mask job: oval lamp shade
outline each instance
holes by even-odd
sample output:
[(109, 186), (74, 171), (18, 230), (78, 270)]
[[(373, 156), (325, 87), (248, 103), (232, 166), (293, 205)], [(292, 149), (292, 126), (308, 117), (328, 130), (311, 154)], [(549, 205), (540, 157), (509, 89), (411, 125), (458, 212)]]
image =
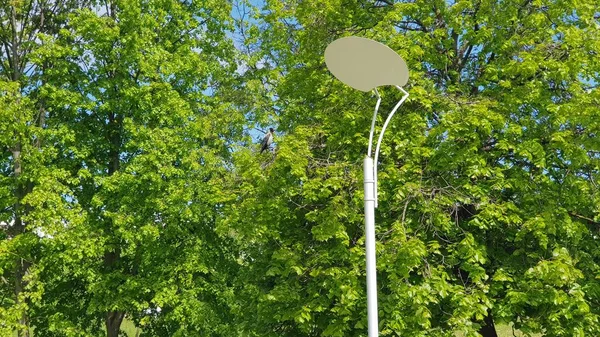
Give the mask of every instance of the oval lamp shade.
[(325, 61), (328, 68), (335, 77), (350, 87), (366, 92), (374, 89), (379, 86), (386, 85), (393, 85), (404, 86), (408, 80), (408, 68), (405, 62), (397, 53), (387, 46), (376, 41), (365, 38), (352, 36), (338, 39), (328, 45), (325, 51)]

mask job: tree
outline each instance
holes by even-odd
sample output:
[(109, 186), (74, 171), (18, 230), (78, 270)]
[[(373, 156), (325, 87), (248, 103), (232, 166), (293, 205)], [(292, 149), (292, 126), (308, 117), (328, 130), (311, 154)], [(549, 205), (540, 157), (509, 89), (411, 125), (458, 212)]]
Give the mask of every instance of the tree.
[(3, 75), (11, 75), (13, 62), (21, 67), (18, 79), (2, 83), (0, 101), (3, 117), (2, 144), (22, 152), (3, 152), (3, 178), (12, 184), (2, 185), (3, 196), (13, 193), (4, 207), (0, 271), (15, 284), (15, 295), (7, 302), (9, 286), (2, 285), (2, 334), (10, 335), (16, 329), (27, 336), (31, 324), (39, 336), (63, 336), (118, 335), (125, 314), (152, 335), (231, 334), (228, 287), (224, 276), (236, 269), (227, 243), (214, 234), (214, 223), (220, 207), (219, 181), (228, 173), (229, 142), (236, 142), (244, 117), (218, 97), (227, 88), (235, 71), (234, 48), (227, 36), (229, 9), (220, 2), (142, 1), (56, 1), (19, 1), (8, 3), (1, 14), (13, 23), (3, 27)]
[[(468, 336), (496, 336), (495, 323), (511, 323), (525, 333), (542, 332), (549, 336), (598, 335), (598, 186), (597, 102), (598, 98), (598, 19), (593, 2), (480, 1), (344, 2), (335, 0), (268, 2), (255, 10), (245, 38), (249, 46), (260, 46), (246, 58), (248, 83), (260, 83), (245, 88), (251, 98), (245, 109), (251, 114), (266, 106), (264, 113), (278, 122), (279, 138), (276, 154), (267, 162), (242, 149), (235, 153), (237, 177), (229, 183), (239, 191), (230, 200), (221, 230), (241, 244), (240, 306), (254, 315), (241, 321), (247, 332), (262, 336), (363, 336), (366, 329), (362, 236), (361, 160), (367, 145), (373, 97), (347, 89), (326, 72), (322, 55), (327, 44), (344, 35), (359, 35), (376, 39), (396, 49), (409, 64), (411, 96), (391, 125), (381, 151), (377, 221), (381, 335), (450, 336), (461, 330)], [(400, 97), (392, 88), (384, 91), (383, 112)], [(265, 122), (264, 114), (254, 118)]]
[[(73, 184), (74, 200), (85, 212), (85, 221), (69, 228), (72, 233), (59, 245), (55, 242), (50, 246), (56, 250), (47, 261), (56, 267), (47, 271), (48, 295), (36, 324), (50, 335), (100, 333), (97, 323), (101, 316), (108, 336), (117, 336), (126, 314), (150, 333), (176, 335), (215, 331), (227, 325), (227, 308), (221, 302), (223, 284), (215, 283), (223, 272), (215, 266), (227, 266), (228, 257), (221, 254), (228, 249), (210, 232), (219, 197), (208, 192), (217, 189), (219, 177), (223, 174), (228, 153), (226, 145), (236, 137), (236, 129), (228, 126), (241, 116), (232, 111), (215, 94), (234, 71), (233, 46), (226, 37), (228, 9), (218, 2), (149, 1), (145, 2), (107, 1), (78, 11), (69, 18), (72, 29), (55, 39), (46, 57), (59, 64), (50, 90), (57, 95), (56, 108), (62, 117), (61, 121), (72, 134), (70, 141), (61, 144), (61, 162), (76, 180)], [(65, 294), (63, 289), (74, 286), (75, 291)], [(162, 310), (159, 318), (152, 317), (158, 308)], [(59, 97), (69, 104), (58, 104)]]
[[(49, 114), (45, 100), (45, 94), (41, 88), (45, 81), (44, 70), (52, 64), (38, 63), (35, 56), (41, 46), (38, 34), (56, 35), (65, 25), (66, 14), (86, 2), (82, 1), (4, 1), (0, 6), (0, 104), (2, 118), (1, 125), (2, 135), (1, 139), (2, 195), (0, 221), (2, 227), (0, 247), (0, 272), (2, 276), (0, 310), (0, 331), (9, 336), (15, 328), (20, 336), (29, 336), (29, 316), (28, 311), (37, 291), (30, 284), (39, 269), (35, 262), (39, 257), (39, 234), (44, 232), (46, 226), (55, 224), (68, 212), (69, 202), (64, 198), (69, 195), (64, 171), (53, 165), (55, 147), (52, 141), (60, 141), (64, 135), (48, 121)], [(47, 207), (53, 207), (55, 212), (48, 213)]]

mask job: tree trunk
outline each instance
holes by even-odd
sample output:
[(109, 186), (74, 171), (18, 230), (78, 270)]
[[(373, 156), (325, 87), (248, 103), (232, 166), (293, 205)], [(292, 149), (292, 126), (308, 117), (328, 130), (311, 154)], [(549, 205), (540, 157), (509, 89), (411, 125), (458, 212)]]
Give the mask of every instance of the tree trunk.
[(106, 322), (107, 337), (117, 337), (119, 336), (120, 326), (124, 317), (125, 313), (124, 312), (116, 311), (109, 311), (107, 314)]
[[(111, 150), (109, 154), (108, 175), (111, 176), (117, 172), (120, 168), (120, 151), (122, 138), (121, 135), (123, 124), (123, 119), (122, 115), (111, 114), (109, 117), (109, 135)], [(125, 312), (117, 310), (107, 312), (106, 323), (107, 337), (117, 337), (119, 333), (120, 328)], [(107, 272), (111, 272), (113, 268), (118, 268), (117, 264), (120, 259), (120, 248), (117, 242), (117, 247), (112, 250), (108, 249), (104, 254), (104, 262)], [(110, 225), (112, 225), (112, 221), (108, 220)]]
[[(25, 283), (23, 279), (29, 267), (29, 263), (28, 263), (22, 259), (18, 259), (20, 260), (15, 267), (15, 286), (14, 290), (17, 305), (23, 301), (20, 297), (21, 292), (22, 293)], [(29, 337), (29, 318), (27, 310), (25, 310), (21, 313), (21, 317), (19, 319), (19, 324), (24, 328), (17, 328), (17, 335), (20, 337)]]
[[(117, 310), (107, 311), (107, 314), (105, 324), (107, 332), (107, 337), (118, 337), (120, 329), (121, 324), (125, 314), (125, 312)], [(120, 258), (120, 250), (116, 248), (116, 251), (111, 251), (107, 250), (104, 254), (104, 263), (107, 268), (107, 271), (110, 272), (114, 267)]]
[[(21, 234), (25, 231), (25, 225), (22, 219), (22, 206), (21, 202), (27, 191), (19, 180), (22, 173), (22, 161), (21, 157), (22, 151), (22, 144), (18, 139), (11, 150), (13, 162), (13, 173), (15, 181), (15, 187), (14, 194), (15, 198), (14, 211), (14, 221), (10, 235), (14, 238)], [(7, 56), (12, 72), (9, 76), (11, 81), (19, 82), (23, 69), (20, 67), (21, 63), (21, 57), (20, 52), (21, 42), (18, 37), (17, 12), (15, 6), (10, 6), (10, 24), (12, 28), (11, 45), (11, 49), (9, 53), (7, 50)], [(15, 303), (19, 304), (24, 300), (20, 296), (23, 291), (24, 286), (24, 282), (23, 278), (27, 272), (28, 264), (20, 257), (15, 266), (14, 274), (15, 278), (14, 289)], [(17, 328), (17, 334), (20, 337), (29, 337), (29, 317), (26, 309), (21, 314), (19, 322), (25, 328)], [(20, 98), (17, 98), (17, 104), (20, 104)]]
[(495, 326), (491, 310), (489, 308), (487, 314), (487, 315), (484, 319), (484, 321), (482, 326), (479, 331), (479, 335), (480, 333), (482, 337), (498, 337), (495, 327)]
[[(108, 122), (107, 126), (108, 130), (108, 139), (110, 146), (108, 168), (108, 176), (111, 176), (120, 170), (121, 159), (120, 155), (121, 151), (123, 126), (124, 117), (122, 113), (115, 112), (111, 112), (108, 118)], [(125, 311), (116, 310), (112, 310), (107, 312), (105, 324), (107, 331), (107, 337), (118, 337), (121, 323), (125, 315)], [(118, 263), (121, 257), (119, 244), (117, 241), (116, 246), (112, 248), (108, 247), (104, 254), (104, 263), (108, 273), (113, 272), (112, 268), (119, 268)], [(109, 5), (108, 16), (115, 21), (117, 20), (117, 3), (113, 0), (109, 0)], [(108, 220), (109, 228), (108, 236), (112, 235), (112, 221)], [(117, 90), (115, 87), (115, 94), (118, 95)], [(115, 75), (113, 73), (111, 77)]]
[[(25, 232), (25, 225), (22, 219), (22, 205), (21, 201), (27, 193), (27, 190), (22, 185), (19, 180), (22, 173), (22, 160), (21, 158), (22, 144), (18, 141), (11, 150), (13, 161), (13, 173), (15, 181), (15, 188), (14, 193), (15, 197), (14, 212), (14, 222), (9, 233), (12, 238), (17, 237)], [(23, 279), (27, 272), (29, 265), (24, 259), (19, 258), (15, 265), (14, 274), (14, 289), (15, 303), (19, 304), (25, 300), (20, 297), (25, 285)], [(29, 319), (27, 310), (23, 310), (19, 319), (19, 324), (25, 327), (17, 329), (17, 335), (20, 337), (29, 337)]]
[[(13, 161), (14, 159), (13, 173), (16, 181), (15, 192), (15, 197), (14, 212), (15, 216), (13, 225), (9, 233), (12, 238), (17, 237), (25, 232), (25, 225), (22, 219), (21, 210), (22, 206), (21, 201), (27, 192), (21, 185), (18, 180), (22, 172), (21, 161), (21, 144), (17, 143), (12, 151)], [(14, 289), (15, 303), (18, 304), (25, 300), (20, 296), (25, 286), (25, 283), (23, 279), (26, 274), (30, 264), (22, 258), (19, 258), (14, 267)], [(24, 310), (21, 315), (19, 322), (25, 328), (17, 328), (17, 334), (20, 337), (29, 337), (29, 319), (27, 310)]]

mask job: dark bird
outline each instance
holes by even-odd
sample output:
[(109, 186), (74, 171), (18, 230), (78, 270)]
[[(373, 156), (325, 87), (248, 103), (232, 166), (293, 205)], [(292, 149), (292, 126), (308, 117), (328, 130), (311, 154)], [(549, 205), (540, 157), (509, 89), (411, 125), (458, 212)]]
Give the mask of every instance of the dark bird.
[(273, 141), (274, 135), (274, 130), (273, 128), (269, 128), (269, 132), (265, 135), (261, 143), (261, 149), (260, 153), (262, 154), (265, 150), (269, 149), (269, 148)]

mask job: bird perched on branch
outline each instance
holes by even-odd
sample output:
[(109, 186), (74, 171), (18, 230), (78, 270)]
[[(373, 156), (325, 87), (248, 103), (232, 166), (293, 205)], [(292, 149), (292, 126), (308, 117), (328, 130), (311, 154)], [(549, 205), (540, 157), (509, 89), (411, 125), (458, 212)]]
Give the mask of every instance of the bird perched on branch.
[(261, 142), (261, 149), (260, 153), (262, 154), (265, 150), (269, 149), (271, 144), (272, 144), (274, 136), (274, 130), (273, 128), (269, 128), (269, 133), (268, 131)]

